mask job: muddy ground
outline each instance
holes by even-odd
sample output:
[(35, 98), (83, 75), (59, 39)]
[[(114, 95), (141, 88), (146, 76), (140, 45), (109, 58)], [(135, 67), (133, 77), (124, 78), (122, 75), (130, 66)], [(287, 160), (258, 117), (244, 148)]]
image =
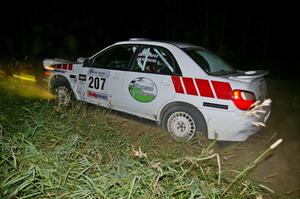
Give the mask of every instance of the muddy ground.
[[(232, 169), (240, 170), (257, 157), (258, 154), (263, 151), (279, 138), (283, 138), (283, 143), (270, 154), (264, 161), (259, 164), (251, 174), (253, 179), (269, 187), (279, 194), (283, 194), (282, 198), (300, 198), (300, 107), (300, 80), (281, 80), (268, 78), (267, 80), (269, 97), (272, 99), (272, 112), (266, 127), (256, 134), (252, 136), (245, 142), (220, 142), (215, 145), (215, 150), (223, 155), (223, 164), (229, 164)], [(168, 145), (176, 143), (167, 133), (160, 130), (155, 123), (132, 116), (120, 113), (117, 113), (117, 117), (127, 121), (127, 125), (131, 133), (133, 139), (142, 132), (151, 132), (160, 137), (156, 140), (159, 146), (163, 148)], [(36, 84), (24, 81), (15, 84), (8, 81), (7, 86), (10, 86), (14, 92), (19, 92), (20, 95), (27, 96), (37, 95), (51, 100), (51, 97), (47, 92), (45, 87), (36, 86)], [(0, 80), (3, 84), (4, 79)]]

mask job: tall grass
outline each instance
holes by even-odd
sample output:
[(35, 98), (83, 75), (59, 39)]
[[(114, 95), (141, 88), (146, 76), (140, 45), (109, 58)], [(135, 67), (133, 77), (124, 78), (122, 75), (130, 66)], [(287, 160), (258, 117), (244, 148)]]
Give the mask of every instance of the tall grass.
[[(220, 157), (212, 149), (212, 144), (203, 148), (199, 147), (196, 156), (186, 157), (177, 152), (186, 148), (187, 144), (175, 144), (170, 151), (165, 151), (157, 146), (155, 137), (149, 132), (143, 132), (137, 140), (132, 140), (125, 123), (113, 117), (105, 110), (99, 109), (86, 111), (86, 107), (79, 104), (70, 110), (55, 109), (50, 102), (37, 99), (25, 99), (0, 91), (0, 124), (3, 130), (0, 142), (0, 193), (2, 198), (258, 198), (262, 196), (275, 197), (271, 192), (248, 179), (247, 174), (256, 164), (248, 166), (244, 171), (236, 173), (227, 169), (223, 164), (221, 169)], [(258, 157), (260, 161), (265, 154)]]

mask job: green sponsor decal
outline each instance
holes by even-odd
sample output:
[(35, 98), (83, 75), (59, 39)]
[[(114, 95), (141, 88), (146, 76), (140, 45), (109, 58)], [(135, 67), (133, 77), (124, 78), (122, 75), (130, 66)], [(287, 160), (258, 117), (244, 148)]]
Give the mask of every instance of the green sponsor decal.
[(157, 94), (157, 89), (155, 83), (151, 80), (147, 78), (143, 77), (139, 77), (141, 78), (137, 78), (131, 81), (129, 85), (129, 92), (134, 99), (138, 101), (143, 103), (147, 103), (153, 101), (155, 98)]

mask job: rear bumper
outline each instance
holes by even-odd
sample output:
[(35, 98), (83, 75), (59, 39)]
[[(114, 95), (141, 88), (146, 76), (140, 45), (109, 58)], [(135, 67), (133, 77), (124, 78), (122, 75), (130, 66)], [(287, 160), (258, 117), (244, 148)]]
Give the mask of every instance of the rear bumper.
[(262, 129), (262, 126), (256, 124), (258, 123), (266, 123), (270, 115), (271, 111), (271, 106), (267, 106), (269, 107), (264, 107), (264, 113), (257, 113), (258, 117), (256, 116), (246, 116), (244, 111), (239, 111), (239, 110), (231, 112), (209, 110), (205, 110), (204, 114), (206, 118), (208, 129), (208, 139), (214, 139), (228, 141), (245, 141), (248, 137)]

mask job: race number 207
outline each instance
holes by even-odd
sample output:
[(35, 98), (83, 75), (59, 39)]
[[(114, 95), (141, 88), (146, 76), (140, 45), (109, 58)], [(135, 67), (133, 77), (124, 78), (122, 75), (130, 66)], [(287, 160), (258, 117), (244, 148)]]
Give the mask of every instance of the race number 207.
[(90, 76), (89, 79), (89, 88), (99, 89), (99, 87), (102, 91), (103, 90), (106, 79), (104, 78), (94, 77)]

